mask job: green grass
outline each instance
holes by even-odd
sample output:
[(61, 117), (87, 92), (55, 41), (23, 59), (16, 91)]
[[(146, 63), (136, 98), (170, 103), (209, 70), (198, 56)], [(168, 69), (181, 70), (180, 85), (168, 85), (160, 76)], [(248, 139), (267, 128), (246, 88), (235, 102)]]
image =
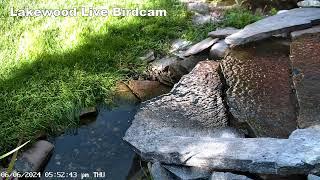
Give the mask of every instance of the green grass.
[(249, 10), (242, 8), (233, 8), (235, 9), (231, 9), (225, 12), (225, 16), (224, 23), (223, 21), (224, 26), (229, 26), (241, 29), (242, 28), (243, 28), (247, 25), (259, 20), (263, 18), (263, 15), (261, 14), (255, 14), (253, 13)]
[[(210, 25), (199, 27), (191, 26), (190, 15), (185, 11), (185, 7), (175, 1), (167, 0), (111, 0), (107, 1), (95, 0), (52, 1), (48, 0), (2, 0), (0, 10), (0, 122), (0, 155), (15, 146), (20, 136), (25, 140), (31, 140), (39, 131), (45, 131), (53, 134), (67, 128), (76, 126), (78, 122), (77, 114), (82, 107), (91, 106), (101, 102), (110, 102), (112, 97), (115, 82), (121, 80), (129, 78), (131, 74), (140, 73), (146, 65), (137, 58), (150, 48), (165, 54), (169, 47), (170, 40), (177, 38), (184, 38), (195, 41), (205, 37), (208, 31), (212, 30), (215, 25)], [(9, 17), (9, 7), (21, 8), (25, 7), (55, 9), (78, 7), (91, 7), (120, 7), (133, 8), (138, 7), (150, 9), (165, 9), (169, 12), (167, 17), (97, 17), (93, 18), (81, 17)]]

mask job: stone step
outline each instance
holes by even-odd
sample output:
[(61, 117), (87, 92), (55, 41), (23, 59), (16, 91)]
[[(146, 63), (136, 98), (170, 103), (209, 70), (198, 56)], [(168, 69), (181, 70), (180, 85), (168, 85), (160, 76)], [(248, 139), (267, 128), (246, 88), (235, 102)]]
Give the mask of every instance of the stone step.
[(197, 167), (204, 167), (219, 170), (227, 170), (248, 172), (257, 174), (276, 174), (280, 175), (301, 174), (308, 174), (311, 172), (318, 173), (313, 170), (320, 165), (320, 125), (315, 127), (304, 129), (299, 129), (293, 132), (289, 139), (263, 138), (221, 138), (199, 137), (184, 137), (180, 136), (170, 137), (161, 136), (153, 139), (151, 144), (144, 146), (145, 140), (141, 140), (140, 144), (135, 146), (139, 151), (141, 156), (147, 160), (170, 164), (178, 164)]

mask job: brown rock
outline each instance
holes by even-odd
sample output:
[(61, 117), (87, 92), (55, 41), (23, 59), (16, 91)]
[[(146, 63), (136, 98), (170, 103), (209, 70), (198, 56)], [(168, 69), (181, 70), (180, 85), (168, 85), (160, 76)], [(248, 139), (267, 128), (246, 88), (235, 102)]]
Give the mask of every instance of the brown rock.
[(248, 128), (255, 136), (262, 137), (287, 137), (292, 131), (296, 129), (295, 102), (295, 97), (292, 91), (291, 68), (289, 57), (289, 48), (276, 41), (271, 40), (267, 42), (263, 42), (233, 49), (223, 62), (223, 72), (228, 86), (230, 87), (227, 91), (227, 99), (231, 114), (234, 116), (234, 125), (248, 126)]
[(129, 80), (128, 86), (136, 96), (140, 98), (143, 101), (147, 100), (152, 98), (169, 92), (172, 89), (169, 87), (164, 85), (157, 81), (141, 80), (131, 80), (130, 82)]
[(118, 82), (116, 85), (115, 96), (115, 101), (118, 102), (120, 102), (116, 104), (122, 103), (121, 102), (127, 103), (125, 104), (130, 103), (135, 104), (139, 102), (139, 100), (136, 96), (126, 84), (122, 82)]
[(320, 33), (312, 35), (307, 35), (299, 38), (292, 42), (291, 49), (291, 61), (292, 61), (294, 77), (293, 78), (299, 105), (298, 124), (300, 128), (304, 128), (313, 125), (320, 124)]

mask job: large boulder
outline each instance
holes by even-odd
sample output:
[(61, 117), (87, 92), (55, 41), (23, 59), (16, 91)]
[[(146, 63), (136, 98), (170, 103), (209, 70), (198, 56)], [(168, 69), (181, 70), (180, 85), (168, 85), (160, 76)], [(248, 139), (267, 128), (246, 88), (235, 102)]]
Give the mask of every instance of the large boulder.
[[(145, 102), (141, 106), (140, 110), (136, 114), (131, 126), (127, 131), (124, 139), (139, 150), (146, 149), (151, 146), (157, 146), (158, 141), (154, 140), (163, 137), (169, 137), (171, 138), (176, 136), (187, 137), (239, 137), (238, 133), (230, 128), (222, 128), (228, 126), (228, 121), (226, 111), (222, 97), (222, 83), (220, 78), (219, 69), (220, 71), (219, 63), (211, 61), (202, 61), (187, 75), (183, 76), (181, 80), (177, 83), (169, 93)], [(178, 140), (175, 145), (179, 146)]]
[(268, 17), (247, 26), (242, 30), (226, 38), (226, 43), (227, 43), (233, 46), (244, 44), (249, 42), (256, 41), (270, 37), (278, 34), (287, 33), (298, 30), (309, 28), (313, 25), (320, 23), (320, 8), (296, 8), (298, 9), (293, 9), (283, 13)]
[(234, 118), (231, 123), (235, 126), (240, 127), (247, 130), (251, 136), (262, 137), (287, 137), (297, 127), (296, 118), (296, 103), (295, 95), (292, 88), (291, 69), (291, 65), (289, 57), (289, 48), (274, 39), (269, 41), (253, 44), (244, 47), (240, 47), (232, 49), (227, 57), (223, 60), (222, 67), (228, 88), (227, 93), (227, 100), (230, 112)]
[(306, 35), (299, 38), (293, 41), (291, 45), (291, 59), (294, 73), (293, 80), (296, 92), (299, 105), (298, 122), (299, 127), (304, 128), (313, 125), (320, 124), (320, 66), (320, 33), (315, 33), (317, 34)]

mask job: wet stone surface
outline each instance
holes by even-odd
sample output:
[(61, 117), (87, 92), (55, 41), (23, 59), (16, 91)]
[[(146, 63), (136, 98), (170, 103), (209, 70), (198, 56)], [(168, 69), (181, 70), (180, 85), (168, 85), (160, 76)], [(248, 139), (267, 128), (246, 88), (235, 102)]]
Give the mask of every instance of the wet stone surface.
[(320, 66), (320, 33), (315, 34), (303, 36), (292, 42), (291, 47), (291, 59), (294, 72), (294, 78), (293, 78), (297, 96), (299, 105), (299, 112), (298, 121), (299, 127), (304, 128), (313, 125), (320, 124)]
[(283, 45), (275, 40), (271, 40), (267, 42), (252, 44), (245, 47), (234, 48), (227, 57), (223, 60), (222, 67), (226, 82), (229, 87), (227, 91), (227, 99), (230, 111), (234, 118), (233, 122), (236, 127), (247, 127), (252, 134), (251, 136), (264, 137), (286, 137), (297, 127), (296, 118), (296, 100), (293, 91), (291, 75), (291, 66), (289, 58), (289, 51), (288, 47)]

